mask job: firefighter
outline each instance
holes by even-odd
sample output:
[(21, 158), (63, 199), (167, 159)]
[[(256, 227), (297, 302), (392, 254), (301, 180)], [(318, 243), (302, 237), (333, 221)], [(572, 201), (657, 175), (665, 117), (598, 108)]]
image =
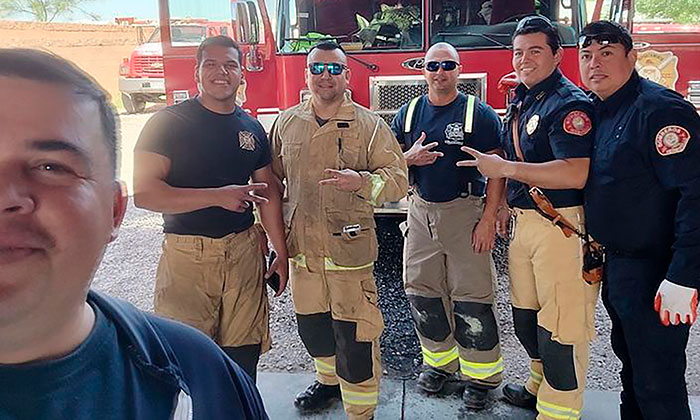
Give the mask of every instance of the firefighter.
[(435, 393), (458, 371), (467, 383), (463, 396), (466, 407), (474, 409), (484, 409), (488, 390), (496, 387), (501, 383), (503, 367), (494, 308), (494, 286), (490, 253), (495, 241), (496, 215), (505, 185), (504, 179), (492, 179), (487, 182), (475, 168), (458, 168), (455, 162), (466, 157), (459, 147), (467, 145), (486, 153), (500, 152), (500, 119), (493, 109), (475, 97), (457, 92), (457, 81), (462, 68), (457, 50), (448, 43), (436, 43), (426, 53), (423, 73), (428, 85), (428, 94), (415, 98), (401, 108), (392, 124), (392, 128), (402, 146), (410, 173), (411, 186), (404, 254), (404, 282), (422, 351), (425, 368), (418, 378), (418, 386), (426, 392)]
[(593, 139), (592, 104), (583, 92), (561, 74), (558, 68), (563, 53), (556, 30), (547, 18), (537, 15), (520, 20), (513, 37), (513, 67), (520, 81), (515, 91), (517, 95), (508, 110), (502, 139), (508, 160), (464, 147), (476, 160), (463, 161), (458, 165), (477, 166), (485, 177), (508, 177), (508, 203), (514, 216), (513, 236), (509, 248), (509, 274), (515, 333), (531, 359), (529, 378), (524, 386), (509, 384), (503, 390), (505, 400), (514, 405), (538, 409), (538, 419), (576, 419), (580, 417), (588, 363), (588, 346), (595, 333), (593, 324), (598, 285), (588, 285), (582, 278), (582, 243), (576, 235), (567, 237), (562, 230), (540, 213), (529, 191), (531, 187), (539, 187), (558, 213), (581, 230), (583, 226), (583, 195), (581, 190), (586, 182)]
[(614, 352), (622, 362), (621, 378), (622, 386), (620, 413), (622, 419), (664, 419), (687, 420), (691, 418), (685, 381), (686, 349), (690, 326), (695, 320), (700, 276), (700, 219), (696, 216), (700, 203), (700, 119), (693, 106), (675, 92), (640, 77), (635, 70), (636, 54), (629, 32), (617, 23), (602, 21), (587, 25), (581, 36), (579, 46), (580, 70), (584, 84), (593, 91), (598, 130), (596, 134), (589, 178), (585, 193), (587, 222), (593, 236), (606, 248), (605, 279), (603, 285), (603, 301), (612, 321), (611, 341)]
[(288, 229), (287, 241), (290, 259), (290, 279), (299, 333), (308, 352), (314, 359), (318, 379), (295, 398), (295, 406), (304, 411), (320, 409), (340, 397), (350, 419), (371, 419), (378, 402), (379, 380), (381, 375), (379, 337), (383, 329), (382, 315), (377, 306), (377, 290), (372, 273), (378, 249), (372, 207), (386, 201), (395, 201), (405, 196), (407, 189), (407, 168), (400, 149), (388, 125), (377, 115), (354, 103), (345, 93), (350, 74), (345, 53), (336, 43), (325, 41), (312, 48), (308, 55), (305, 77), (312, 98), (283, 112), (274, 123), (271, 133), (274, 172), (281, 182), (286, 181), (285, 206), (285, 222)]

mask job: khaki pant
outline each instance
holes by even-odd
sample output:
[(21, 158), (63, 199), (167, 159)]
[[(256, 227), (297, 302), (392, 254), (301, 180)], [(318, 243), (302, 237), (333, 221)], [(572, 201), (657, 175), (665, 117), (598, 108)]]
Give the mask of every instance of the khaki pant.
[[(323, 261), (312, 261), (296, 258), (290, 263), (290, 280), (300, 336), (310, 354), (314, 359), (318, 381), (327, 385), (340, 384), (344, 408), (350, 419), (368, 419), (372, 417), (378, 402), (381, 368), (379, 340), (384, 325), (382, 316), (377, 304), (377, 289), (372, 273), (372, 267), (353, 269), (333, 270)], [(319, 267), (311, 272), (308, 267)]]
[(155, 297), (155, 313), (186, 323), (203, 332), (223, 347), (236, 347), (246, 345), (261, 344), (261, 353), (270, 349), (269, 319), (269, 308), (263, 275), (264, 263), (261, 248), (262, 228), (257, 224), (247, 230), (216, 239), (201, 236), (166, 234), (156, 276)]
[[(594, 316), (599, 286), (586, 284), (582, 277), (582, 249), (581, 240), (573, 235), (569, 238), (565, 237), (561, 230), (534, 210), (514, 209), (515, 217), (514, 236), (509, 247), (509, 267), (515, 332), (531, 358), (531, 373), (526, 385), (527, 390), (537, 396), (538, 419), (580, 419), (588, 363), (588, 349), (590, 340), (595, 337)], [(583, 207), (558, 208), (563, 216), (579, 227), (583, 227)]]
[(502, 380), (503, 362), (500, 352), (498, 327), (493, 306), (494, 298), (493, 264), (489, 253), (476, 254), (472, 251), (471, 234), (482, 214), (483, 200), (476, 197), (460, 198), (444, 203), (429, 203), (414, 195), (410, 198), (404, 251), (404, 282), (421, 345), (424, 364), (451, 373), (460, 371), (463, 379), (483, 387), (492, 388), (498, 386)]

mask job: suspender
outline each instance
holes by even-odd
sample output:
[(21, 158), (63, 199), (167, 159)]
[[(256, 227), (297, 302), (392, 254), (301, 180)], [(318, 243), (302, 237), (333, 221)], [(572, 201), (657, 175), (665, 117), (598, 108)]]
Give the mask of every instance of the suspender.
[[(476, 97), (472, 95), (467, 95), (467, 102), (465, 109), (463, 128), (465, 133), (471, 134), (473, 129), (474, 116), (476, 101)], [(409, 133), (412, 131), (413, 119), (418, 102), (422, 96), (414, 98), (409, 102), (405, 118), (404, 127), (404, 133)]]

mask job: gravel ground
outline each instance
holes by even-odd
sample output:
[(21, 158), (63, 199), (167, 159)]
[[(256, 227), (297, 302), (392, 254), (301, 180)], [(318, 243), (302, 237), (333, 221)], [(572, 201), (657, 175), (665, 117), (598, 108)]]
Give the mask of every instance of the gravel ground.
[[(127, 300), (144, 310), (152, 311), (153, 285), (162, 240), (161, 225), (162, 220), (159, 215), (138, 209), (130, 205), (119, 238), (108, 249), (101, 267), (96, 274), (93, 288)], [(414, 333), (407, 302), (401, 286), (401, 237), (398, 230), (398, 219), (386, 219), (379, 222), (380, 256), (375, 269), (379, 289), (380, 303), (387, 327), (381, 339), (385, 374), (394, 377), (412, 377), (420, 363), (418, 342)], [(259, 368), (263, 370), (296, 372), (313, 370), (312, 360), (306, 353), (296, 331), (296, 323), (290, 294), (287, 290), (281, 297), (271, 299), (271, 324), (273, 349), (261, 358)], [(523, 381), (528, 373), (527, 356), (514, 335), (511, 311), (508, 302), (508, 287), (503, 262), (505, 245), (501, 243), (495, 254), (498, 275), (497, 302), (504, 360), (506, 365), (505, 381)], [(612, 352), (609, 342), (610, 321), (599, 301), (596, 316), (598, 338), (592, 343), (587, 388), (601, 390), (620, 390), (617, 372), (621, 365)], [(700, 328), (692, 328), (687, 352), (688, 356), (687, 381), (690, 395), (700, 395)]]

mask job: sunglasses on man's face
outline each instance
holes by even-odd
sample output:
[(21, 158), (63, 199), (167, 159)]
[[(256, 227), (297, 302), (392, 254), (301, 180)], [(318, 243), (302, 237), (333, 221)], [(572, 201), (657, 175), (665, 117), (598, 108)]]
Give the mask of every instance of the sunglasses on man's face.
[(619, 43), (624, 45), (622, 38), (618, 34), (610, 33), (598, 33), (600, 34), (584, 35), (580, 35), (578, 43), (579, 48), (587, 48), (595, 41), (602, 46)]
[(425, 69), (430, 72), (437, 72), (441, 67), (445, 71), (451, 71), (456, 69), (459, 64), (455, 61), (451, 60), (446, 60), (444, 61), (429, 61), (425, 63)]
[(336, 76), (341, 74), (347, 67), (347, 66), (341, 63), (331, 63), (315, 62), (308, 65), (309, 72), (313, 75), (318, 75), (322, 74), (325, 70), (327, 68), (330, 75)]

